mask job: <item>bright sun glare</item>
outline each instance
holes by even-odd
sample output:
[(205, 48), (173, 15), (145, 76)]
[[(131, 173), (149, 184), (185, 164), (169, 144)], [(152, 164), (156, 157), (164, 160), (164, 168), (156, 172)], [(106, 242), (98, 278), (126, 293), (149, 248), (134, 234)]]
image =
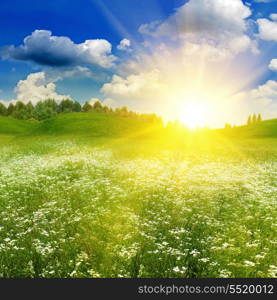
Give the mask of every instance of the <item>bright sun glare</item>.
[(193, 101), (183, 105), (178, 113), (178, 118), (180, 122), (187, 126), (191, 129), (196, 129), (194, 128), (205, 126), (205, 116), (207, 111), (206, 110), (205, 106), (201, 102), (197, 101)]

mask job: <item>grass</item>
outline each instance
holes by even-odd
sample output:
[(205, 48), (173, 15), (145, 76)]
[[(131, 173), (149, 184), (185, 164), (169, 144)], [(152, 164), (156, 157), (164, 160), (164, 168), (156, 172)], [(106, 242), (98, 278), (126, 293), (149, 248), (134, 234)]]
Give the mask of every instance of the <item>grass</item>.
[(10, 124), (0, 131), (0, 277), (277, 277), (277, 222), (276, 196), (277, 186), (277, 140), (273, 133), (267, 138), (236, 139), (213, 133), (203, 136), (196, 134), (184, 139), (175, 137), (170, 140), (167, 133), (159, 134), (151, 129), (147, 131), (139, 121), (89, 114), (67, 114), (43, 123), (17, 122), (10, 119), (0, 120), (0, 124)]

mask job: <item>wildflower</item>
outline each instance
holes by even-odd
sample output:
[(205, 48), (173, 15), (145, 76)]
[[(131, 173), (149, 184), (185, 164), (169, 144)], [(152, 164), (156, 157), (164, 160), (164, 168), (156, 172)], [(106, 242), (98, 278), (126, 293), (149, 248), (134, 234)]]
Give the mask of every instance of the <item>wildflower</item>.
[(245, 260), (244, 263), (246, 266), (253, 267), (255, 266), (255, 263), (251, 261)]

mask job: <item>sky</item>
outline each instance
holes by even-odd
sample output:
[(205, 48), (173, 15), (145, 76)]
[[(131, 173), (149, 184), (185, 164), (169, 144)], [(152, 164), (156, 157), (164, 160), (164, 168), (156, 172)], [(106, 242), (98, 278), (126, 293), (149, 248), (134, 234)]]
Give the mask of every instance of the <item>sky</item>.
[(220, 127), (226, 122), (233, 124), (242, 124), (250, 113), (261, 113), (264, 119), (277, 118), (277, 2), (273, 0), (145, 0), (136, 1), (122, 0), (24, 0), (0, 0), (0, 101), (6, 104), (20, 100), (26, 103), (30, 101), (34, 103), (47, 98), (53, 98), (60, 101), (66, 97), (82, 102), (99, 100), (112, 107), (127, 106), (134, 111), (156, 113), (166, 120), (176, 119), (193, 124), (214, 127)]

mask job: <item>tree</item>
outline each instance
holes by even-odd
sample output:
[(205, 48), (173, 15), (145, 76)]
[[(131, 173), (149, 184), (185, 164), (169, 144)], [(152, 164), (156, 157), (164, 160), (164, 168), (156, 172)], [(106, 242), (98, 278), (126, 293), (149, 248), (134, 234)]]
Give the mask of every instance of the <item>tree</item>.
[(252, 124), (252, 117), (250, 114), (247, 121), (247, 124), (248, 126)]
[(252, 123), (255, 124), (257, 123), (257, 117), (255, 113), (252, 118)]
[(75, 112), (81, 112), (82, 108), (79, 102), (75, 101), (74, 102), (72, 108), (74, 113)]
[(122, 117), (128, 117), (129, 113), (128, 108), (126, 107), (120, 107), (122, 108), (117, 108), (115, 111), (115, 113)]
[(93, 107), (92, 109), (92, 105), (87, 102), (86, 101), (82, 108), (83, 113), (84, 112), (88, 112), (92, 111)]
[(228, 123), (225, 124), (225, 129), (231, 129), (232, 127), (232, 125)]
[(38, 102), (35, 107), (35, 111), (36, 117), (38, 120), (42, 120), (53, 117), (58, 114), (58, 109), (59, 109), (58, 105), (54, 99), (46, 99), (48, 100)]
[(257, 122), (260, 123), (262, 120), (261, 114), (259, 113), (257, 118)]
[(98, 113), (103, 112), (103, 108), (101, 103), (99, 102), (101, 101), (97, 101), (93, 104), (92, 108), (94, 112), (100, 112)]
[(7, 115), (10, 116), (11, 116), (14, 110), (14, 105), (11, 103), (10, 103), (7, 110)]
[(7, 110), (6, 106), (2, 103), (0, 101), (0, 115), (2, 116), (6, 116), (7, 114)]
[(36, 119), (36, 114), (35, 109), (32, 103), (30, 102), (29, 101), (25, 107), (26, 115), (27, 119)]
[(67, 113), (75, 111), (73, 109), (74, 105), (74, 101), (73, 101), (70, 99), (65, 99), (63, 100), (62, 100), (58, 106), (58, 112), (61, 113)]
[(27, 119), (28, 117), (27, 118), (26, 108), (25, 104), (21, 101), (17, 101), (14, 107), (12, 114), (13, 117), (19, 119)]

